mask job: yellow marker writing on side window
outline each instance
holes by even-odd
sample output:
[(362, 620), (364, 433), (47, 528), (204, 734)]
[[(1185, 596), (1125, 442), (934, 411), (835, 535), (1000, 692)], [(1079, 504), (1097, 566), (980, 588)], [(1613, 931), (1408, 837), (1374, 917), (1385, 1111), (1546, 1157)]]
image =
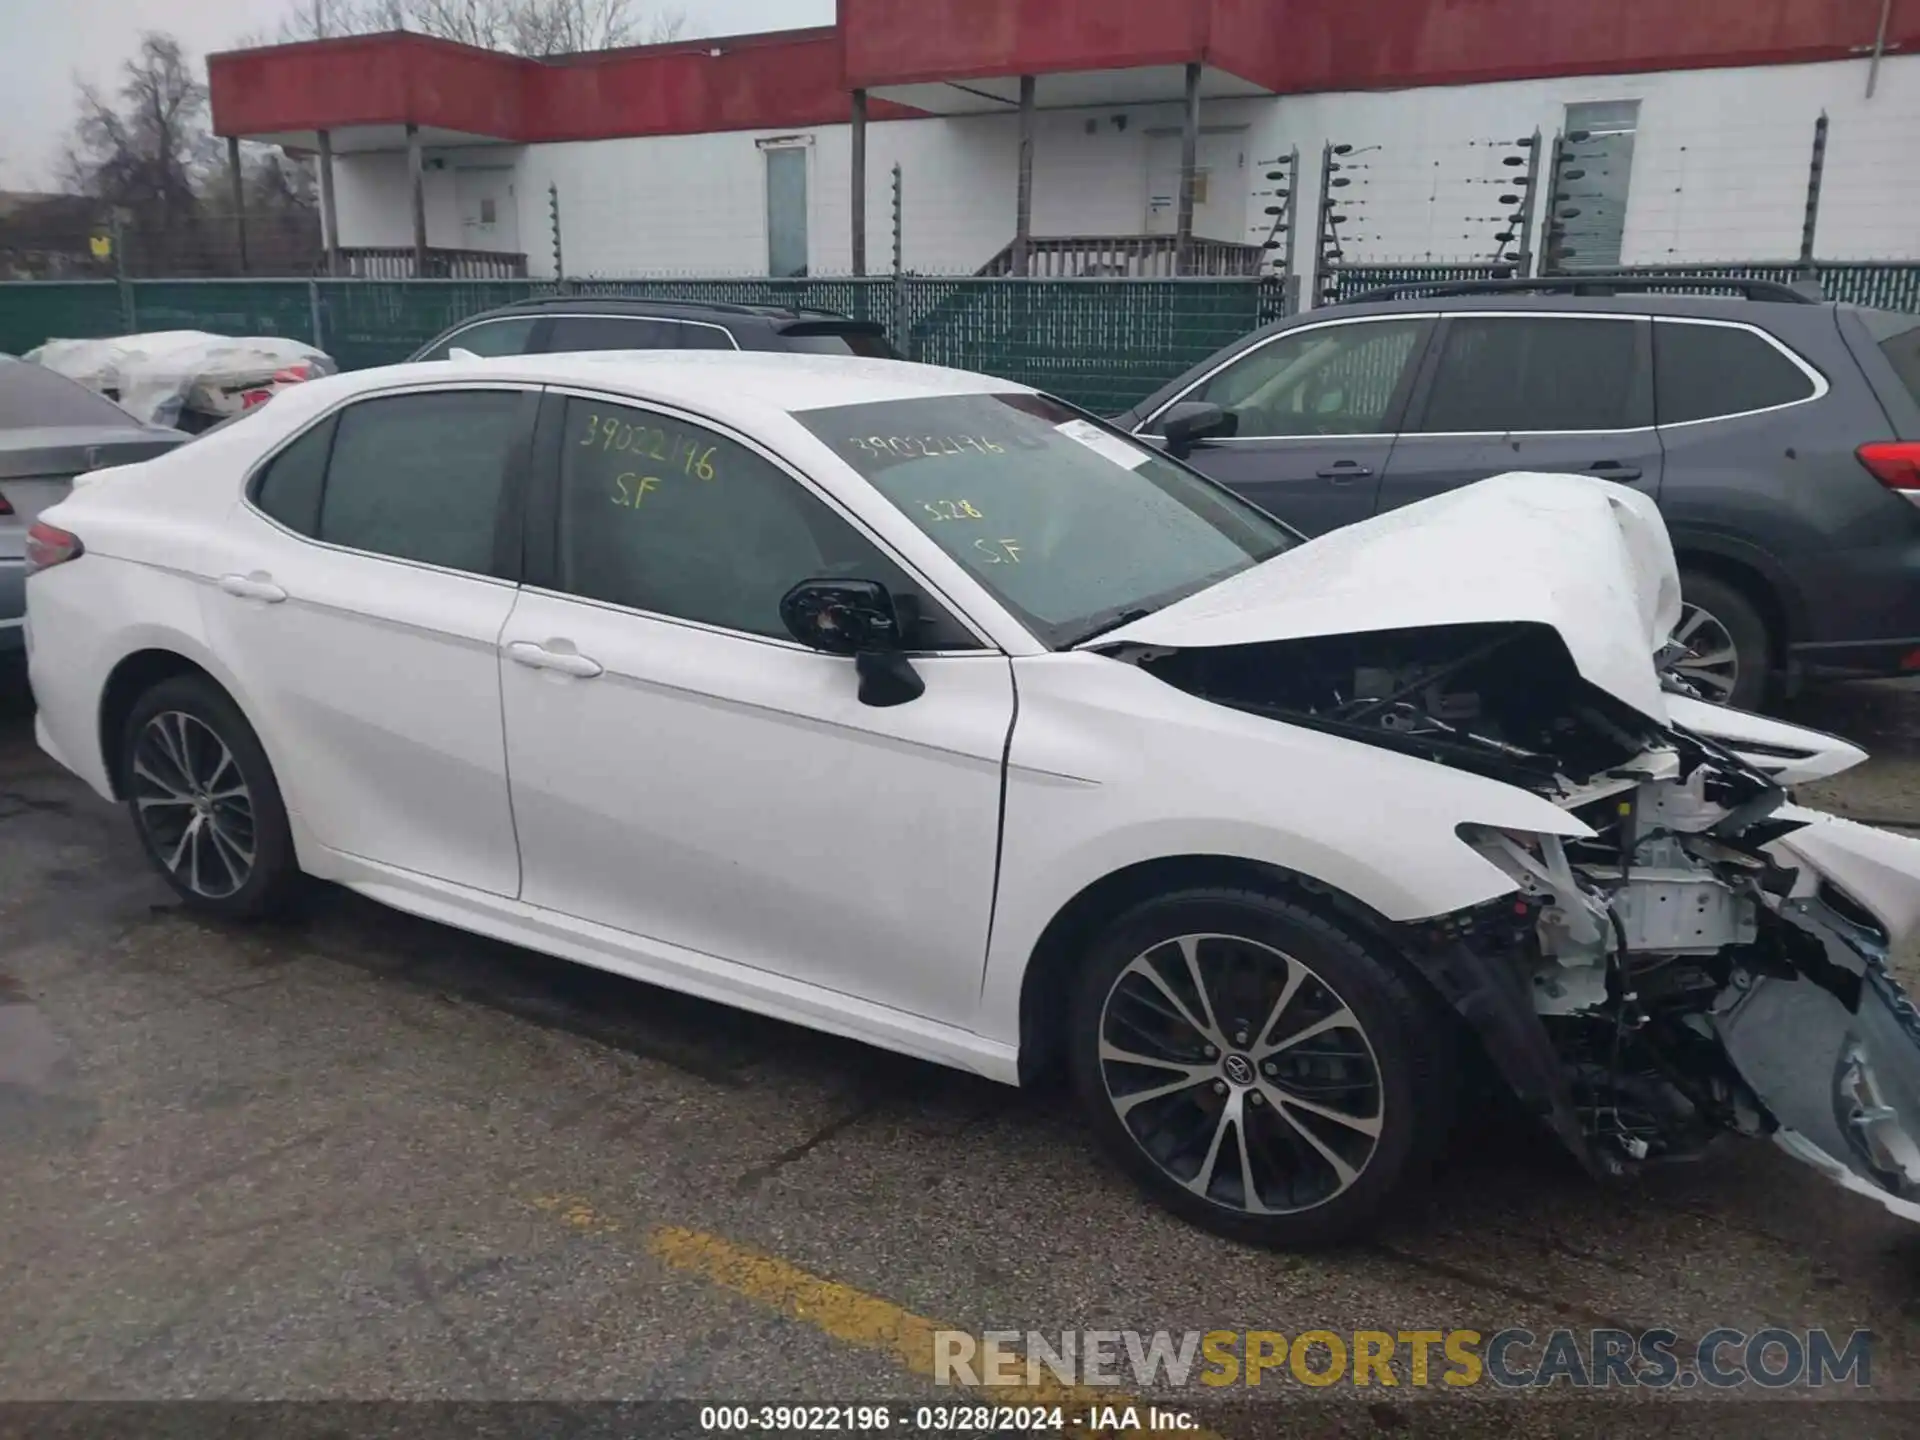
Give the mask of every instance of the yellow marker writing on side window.
[(646, 494), (658, 489), (661, 483), (657, 477), (640, 475), (628, 471), (616, 477), (616, 491), (612, 499), (615, 505), (628, 508), (637, 507)]

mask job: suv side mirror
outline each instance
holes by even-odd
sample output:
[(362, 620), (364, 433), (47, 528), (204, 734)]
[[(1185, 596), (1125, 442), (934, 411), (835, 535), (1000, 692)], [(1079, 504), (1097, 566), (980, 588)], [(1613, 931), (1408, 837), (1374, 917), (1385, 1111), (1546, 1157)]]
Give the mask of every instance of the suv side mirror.
[(1195, 447), (1209, 440), (1229, 438), (1237, 434), (1239, 416), (1213, 403), (1201, 401), (1182, 401), (1171, 407), (1161, 421), (1160, 427), (1169, 454), (1182, 459)]
[(859, 700), (871, 706), (888, 707), (909, 702), (924, 693), (925, 684), (904, 654), (914, 616), (910, 605), (897, 603), (883, 583), (853, 579), (810, 579), (796, 585), (780, 600), (780, 615), (790, 634), (803, 644), (827, 654), (853, 657), (860, 681)]

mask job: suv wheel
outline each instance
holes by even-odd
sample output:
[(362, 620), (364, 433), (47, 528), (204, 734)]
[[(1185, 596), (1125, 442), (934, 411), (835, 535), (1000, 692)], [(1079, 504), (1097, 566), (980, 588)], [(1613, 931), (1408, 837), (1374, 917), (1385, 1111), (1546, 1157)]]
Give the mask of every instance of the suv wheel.
[(1697, 687), (1703, 699), (1740, 709), (1756, 709), (1766, 701), (1772, 664), (1772, 645), (1768, 627), (1755, 605), (1739, 589), (1716, 577), (1692, 571), (1681, 575), (1683, 598), (1681, 619), (1671, 638), (1689, 652), (1670, 664), (1673, 670)]

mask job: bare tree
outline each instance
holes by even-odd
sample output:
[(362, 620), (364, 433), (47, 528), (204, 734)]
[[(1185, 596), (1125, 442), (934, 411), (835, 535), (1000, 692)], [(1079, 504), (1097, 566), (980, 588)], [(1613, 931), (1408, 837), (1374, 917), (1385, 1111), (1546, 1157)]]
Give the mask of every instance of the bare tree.
[(174, 37), (150, 31), (142, 35), (137, 53), (124, 64), (117, 104), (88, 82), (79, 85), (80, 112), (67, 157), (68, 178), (75, 188), (126, 214), (141, 240), (141, 251), (159, 263), (191, 246), (198, 229), (198, 185), (210, 169), (215, 145), (207, 129), (207, 93)]
[(283, 19), (277, 33), (277, 38), (284, 42), (324, 39), (356, 32), (360, 26), (362, 18), (357, 0), (298, 0), (295, 9)]
[[(588, 52), (632, 45), (668, 43), (680, 37), (685, 27), (685, 13), (673, 9), (637, 14), (631, 0), (302, 0), (282, 22), (274, 38), (284, 43), (405, 29), (474, 46), (533, 56)], [(269, 43), (257, 34), (242, 39), (245, 46)]]

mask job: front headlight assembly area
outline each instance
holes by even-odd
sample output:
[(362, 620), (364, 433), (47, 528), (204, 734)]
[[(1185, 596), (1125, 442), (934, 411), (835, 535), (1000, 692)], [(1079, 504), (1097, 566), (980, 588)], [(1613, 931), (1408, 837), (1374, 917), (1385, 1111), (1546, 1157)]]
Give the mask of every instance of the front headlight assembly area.
[(1789, 1153), (1905, 1218), (1920, 1220), (1920, 1016), (1888, 969), (1889, 927), (1835, 878), (1852, 873), (1862, 891), (1879, 894), (1896, 878), (1920, 892), (1920, 843), (1778, 804), (1750, 824), (1704, 801), (1698, 771), (1690, 783), (1671, 778), (1608, 797), (1609, 821), (1592, 840), (1466, 826), (1460, 838), (1515, 882), (1514, 894), (1494, 906), (1516, 919), (1500, 956), (1559, 1066), (1553, 1095), (1533, 1094), (1523, 1093), (1593, 1170), (1618, 1173), (1640, 1161), (1693, 1154), (1719, 1134), (1770, 1135)]

